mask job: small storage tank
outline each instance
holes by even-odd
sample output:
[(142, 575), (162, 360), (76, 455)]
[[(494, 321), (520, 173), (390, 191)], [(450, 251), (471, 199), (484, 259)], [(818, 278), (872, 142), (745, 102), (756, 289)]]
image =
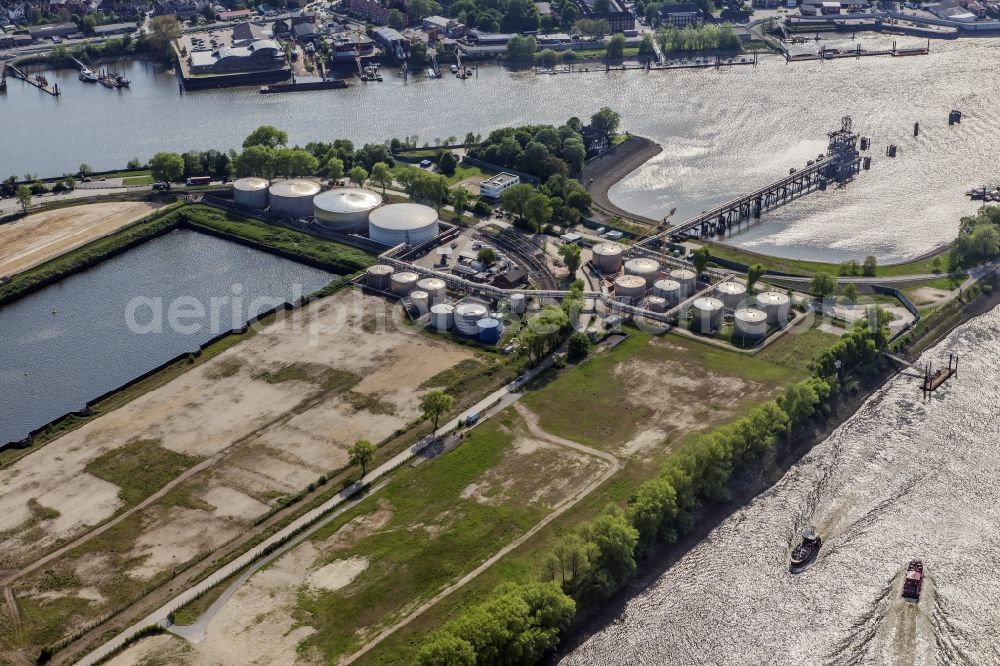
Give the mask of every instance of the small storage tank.
[(592, 249), (592, 263), (599, 271), (606, 274), (610, 274), (618, 272), (622, 265), (624, 250), (622, 246), (616, 243), (608, 242), (602, 242), (594, 245)]
[(479, 341), (485, 344), (495, 345), (501, 340), (503, 328), (500, 320), (493, 318), (482, 318), (477, 323)]
[(255, 177), (247, 177), (236, 180), (233, 184), (233, 188), (234, 202), (238, 205), (247, 208), (262, 210), (268, 207), (268, 191), (269, 181), (263, 178)]
[(527, 304), (527, 300), (524, 294), (517, 293), (510, 296), (510, 312), (514, 314), (523, 314), (526, 310)]
[(695, 300), (692, 306), (692, 328), (697, 331), (704, 333), (713, 333), (721, 326), (724, 309), (724, 306), (721, 300), (711, 297), (703, 297)]
[(428, 292), (417, 289), (409, 293), (409, 300), (421, 315), (428, 312), (430, 305)]
[(392, 273), (390, 280), (391, 288), (392, 293), (401, 296), (406, 295), (415, 289), (419, 278), (418, 274), (407, 271)]
[(764, 311), (754, 308), (744, 308), (736, 311), (734, 317), (734, 330), (733, 337), (737, 340), (758, 340), (764, 336), (768, 330), (767, 315)]
[(671, 279), (662, 279), (655, 282), (653, 288), (653, 294), (664, 299), (670, 305), (675, 305), (679, 303), (681, 299), (681, 285), (678, 281)]
[(735, 310), (740, 306), (746, 295), (746, 287), (741, 283), (734, 281), (727, 281), (718, 285), (716, 292), (719, 299), (722, 300), (726, 309)]
[(438, 303), (447, 299), (447, 285), (441, 278), (427, 277), (419, 280), (416, 284), (417, 288), (428, 293), (432, 304)]
[(770, 291), (757, 294), (756, 299), (759, 309), (764, 311), (767, 315), (767, 323), (772, 326), (782, 326), (787, 320), (789, 315), (790, 305), (790, 298), (785, 294), (780, 292)]
[(488, 314), (488, 308), (484, 304), (477, 302), (464, 302), (455, 307), (454, 318), (455, 326), (460, 333), (467, 335), (478, 335), (478, 323), (480, 319), (487, 318)]
[(625, 300), (630, 302), (641, 298), (645, 292), (647, 284), (645, 278), (635, 275), (621, 275), (614, 281), (614, 292), (615, 298)]
[(646, 302), (646, 309), (655, 312), (665, 312), (667, 307), (667, 302), (665, 298), (653, 295), (649, 297)]
[(312, 217), (314, 213), (313, 204), (313, 199), (320, 191), (320, 185), (313, 181), (298, 179), (290, 179), (273, 183), (269, 189), (270, 209), (273, 214), (285, 217), (298, 218), (305, 218)]
[(343, 233), (363, 233), (367, 231), (370, 212), (382, 204), (382, 198), (378, 193), (366, 188), (350, 187), (338, 187), (318, 194), (313, 200), (314, 215), (319, 226)]
[(445, 303), (438, 303), (430, 307), (430, 323), (437, 331), (446, 331), (451, 329), (454, 325), (454, 320), (455, 306)]
[(697, 276), (693, 271), (686, 269), (676, 269), (669, 272), (669, 277), (680, 284), (680, 292), (681, 298), (685, 298), (691, 294), (695, 288)]
[(381, 264), (377, 264), (368, 268), (366, 272), (366, 285), (373, 289), (384, 292), (388, 292), (391, 287), (391, 276), (394, 270), (392, 266)]
[(390, 246), (394, 246), (405, 243), (414, 246), (430, 241), (438, 235), (439, 229), (438, 215), (435, 209), (419, 204), (411, 203), (388, 204), (372, 211), (369, 215), (369, 237), (374, 241)]
[(642, 277), (646, 282), (646, 286), (652, 286), (658, 276), (660, 268), (660, 264), (656, 261), (652, 259), (639, 257), (628, 260), (624, 265), (626, 274)]

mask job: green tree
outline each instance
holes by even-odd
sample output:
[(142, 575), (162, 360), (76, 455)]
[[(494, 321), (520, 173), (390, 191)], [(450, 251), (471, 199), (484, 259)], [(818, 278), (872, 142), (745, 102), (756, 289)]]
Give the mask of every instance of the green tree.
[(601, 19), (588, 19), (584, 18), (576, 21), (573, 25), (573, 32), (583, 35), (590, 36), (602, 37), (610, 32), (610, 26), (607, 20)]
[(701, 246), (693, 252), (692, 263), (695, 269), (696, 274), (700, 276), (704, 271), (708, 264), (711, 258), (711, 250), (706, 246)]
[(410, 45), (409, 58), (420, 67), (427, 61), (427, 45), (425, 42), (418, 40), (413, 40)]
[(405, 27), (401, 12), (398, 9), (394, 8), (389, 11), (387, 22), (390, 28), (402, 31)]
[(385, 193), (387, 185), (391, 184), (393, 179), (392, 173), (389, 166), (384, 162), (378, 162), (372, 165), (371, 179), (382, 186), (383, 194)]
[(870, 255), (865, 258), (862, 269), (865, 276), (875, 276), (877, 272), (878, 263), (876, 257)]
[(81, 177), (84, 177), (89, 175), (94, 172), (90, 165), (86, 163), (82, 163), (79, 167), (78, 172)]
[(372, 442), (363, 439), (358, 441), (348, 449), (349, 459), (349, 464), (360, 466), (362, 473), (362, 479), (367, 473), (367, 467), (373, 459), (376, 451), (376, 447)]
[(466, 209), (471, 195), (464, 187), (455, 187), (450, 190), (450, 196), (451, 202), (458, 217), (460, 217)]
[(555, 50), (548, 48), (539, 51), (538, 56), (540, 63), (543, 67), (550, 68), (554, 66), (558, 62), (559, 56)]
[(171, 44), (181, 36), (182, 32), (180, 22), (173, 16), (166, 15), (153, 17), (148, 23), (148, 31), (146, 37), (146, 41), (157, 56), (162, 59), (167, 59), (171, 57)]
[(447, 631), (440, 631), (431, 635), (423, 644), (417, 654), (417, 666), (476, 666), (476, 652), (471, 643), (455, 636)]
[(171, 182), (176, 182), (180, 180), (184, 173), (185, 162), (182, 156), (176, 153), (168, 152), (159, 152), (154, 155), (150, 161), (150, 168), (153, 178), (158, 181)]
[(438, 162), (438, 166), (441, 172), (450, 176), (454, 174), (459, 162), (456, 156), (450, 151), (444, 150), (441, 155)]
[(609, 136), (613, 136), (617, 133), (620, 122), (620, 118), (619, 114), (608, 107), (603, 107), (591, 117), (591, 125)]
[(857, 301), (859, 294), (857, 286), (853, 283), (848, 283), (844, 289), (843, 294), (845, 298), (848, 302), (853, 303)]
[(341, 179), (345, 172), (344, 162), (340, 159), (336, 157), (330, 157), (324, 164), (323, 170), (327, 178), (335, 181)]
[(830, 295), (835, 291), (837, 283), (835, 277), (828, 273), (824, 272), (818, 272), (812, 278), (810, 286), (811, 292), (818, 298), (822, 299)]
[(638, 51), (638, 57), (642, 60), (651, 60), (655, 58), (655, 50), (653, 37), (650, 33), (646, 33), (641, 40)]
[(638, 543), (639, 533), (628, 521), (622, 511), (609, 511), (582, 527), (582, 537), (596, 546), (594, 564), (582, 585), (582, 592), (584, 596), (597, 600), (607, 599), (636, 572), (636, 563), (634, 554)]
[(539, 192), (535, 192), (525, 203), (524, 208), (524, 217), (536, 228), (541, 228), (548, 223), (551, 219), (553, 212), (549, 197)]
[(580, 246), (574, 243), (564, 243), (558, 250), (559, 254), (562, 258), (565, 265), (569, 271), (570, 279), (573, 279), (582, 262), (581, 251)]
[(497, 260), (497, 252), (491, 247), (482, 247), (477, 254), (477, 260), (488, 267), (493, 265)]
[(625, 38), (623, 34), (619, 33), (611, 37), (606, 48), (606, 59), (613, 62), (619, 62), (624, 58)]
[(360, 186), (364, 184), (368, 177), (368, 173), (362, 166), (354, 166), (349, 173), (350, 180)]
[(507, 59), (513, 62), (532, 62), (537, 48), (537, 40), (532, 36), (527, 36), (515, 35), (509, 41), (507, 45)]
[(571, 360), (579, 360), (585, 358), (588, 352), (589, 346), (589, 339), (585, 333), (578, 331), (570, 336), (568, 347), (568, 354)]
[(751, 295), (754, 291), (754, 286), (766, 272), (765, 268), (761, 263), (756, 263), (748, 267), (747, 276), (747, 293)]
[(288, 137), (286, 132), (270, 125), (262, 125), (251, 132), (245, 139), (243, 143), (243, 148), (248, 148), (252, 146), (263, 146), (273, 149), (278, 147), (287, 145)]
[(522, 183), (511, 187), (501, 193), (500, 198), (500, 206), (520, 218), (524, 218), (526, 205), (529, 199), (533, 196), (535, 192), (534, 188), (530, 185)]
[(234, 161), (234, 170), (238, 176), (258, 176), (270, 179), (277, 171), (276, 151), (263, 145), (254, 145), (245, 149)]
[(423, 418), (432, 421), (433, 425), (433, 431), (436, 435), (440, 417), (446, 413), (452, 408), (454, 401), (453, 397), (439, 390), (433, 390), (424, 394), (420, 399), (420, 407)]
[(18, 186), (15, 193), (15, 197), (21, 207), (22, 212), (26, 212), (32, 201), (32, 194), (30, 188), (23, 184)]

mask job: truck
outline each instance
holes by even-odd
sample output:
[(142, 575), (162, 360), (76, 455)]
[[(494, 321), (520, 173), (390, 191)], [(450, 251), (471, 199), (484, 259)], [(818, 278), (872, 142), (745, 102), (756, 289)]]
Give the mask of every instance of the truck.
[(467, 415), (465, 419), (465, 425), (470, 426), (475, 425), (478, 421), (480, 417), (479, 412), (474, 412)]
[(187, 186), (207, 185), (211, 183), (211, 176), (196, 176), (187, 178), (186, 183)]

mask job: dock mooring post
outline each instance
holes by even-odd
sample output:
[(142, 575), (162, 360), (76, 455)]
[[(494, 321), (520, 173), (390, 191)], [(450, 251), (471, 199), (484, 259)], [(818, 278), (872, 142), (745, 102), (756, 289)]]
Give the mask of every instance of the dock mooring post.
[(913, 136), (915, 137), (919, 136), (919, 122), (915, 122), (914, 125), (913, 132)]

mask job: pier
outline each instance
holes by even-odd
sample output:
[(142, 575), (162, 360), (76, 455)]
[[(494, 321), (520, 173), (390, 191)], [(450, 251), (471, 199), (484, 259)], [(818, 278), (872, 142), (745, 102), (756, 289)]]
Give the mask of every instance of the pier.
[(957, 354), (949, 353), (948, 362), (946, 367), (934, 369), (933, 362), (927, 361), (921, 368), (915, 360), (901, 354), (896, 353), (884, 352), (884, 355), (904, 368), (903, 375), (921, 379), (921, 390), (925, 398), (942, 386), (951, 378), (957, 374), (959, 358)]
[(12, 77), (23, 81), (54, 97), (58, 97), (62, 94), (57, 83), (50, 86), (46, 78), (41, 75), (30, 76), (13, 64), (8, 63), (4, 67), (2, 74), (0, 74), (0, 78), (3, 82), (2, 87), (6, 89), (6, 78), (8, 74)]
[[(702, 237), (722, 235), (760, 218), (764, 211), (777, 207), (814, 190), (825, 190), (830, 183), (845, 183), (854, 178), (863, 168), (868, 170), (871, 158), (861, 156), (858, 148), (859, 136), (853, 131), (851, 118), (847, 116), (842, 119), (841, 129), (829, 132), (828, 153), (800, 170), (792, 169), (788, 176), (750, 193), (731, 200), (692, 219), (641, 240), (636, 247), (659, 241), (667, 235), (675, 241), (692, 234)], [(862, 140), (862, 149), (868, 146), (867, 140)]]

